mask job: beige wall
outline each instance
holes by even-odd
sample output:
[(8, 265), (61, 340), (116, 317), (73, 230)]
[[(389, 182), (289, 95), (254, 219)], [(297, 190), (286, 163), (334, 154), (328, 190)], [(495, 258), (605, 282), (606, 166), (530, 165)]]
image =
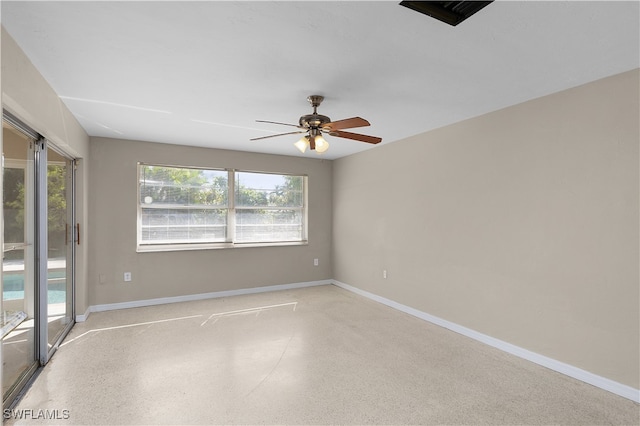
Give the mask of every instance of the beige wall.
[[(330, 260), (332, 215), (331, 198), (332, 162), (322, 160), (231, 151), (112, 139), (92, 138), (90, 162), (91, 178), (91, 211), (90, 276), (90, 304), (95, 305), (240, 289), (331, 279), (332, 270)], [(309, 175), (309, 245), (298, 246), (221, 249), (143, 253), (136, 253), (137, 177), (137, 162), (219, 168), (234, 168), (257, 171), (305, 174)], [(133, 281), (128, 284), (123, 281), (123, 272), (132, 272)], [(105, 275), (106, 283), (100, 284), (99, 275)], [(319, 266), (313, 266), (313, 258), (319, 258)]]
[[(640, 385), (639, 250), (639, 71), (635, 70), (459, 123), (334, 161), (333, 267), (334, 279), (637, 389)], [(382, 269), (388, 270), (388, 278), (383, 280)]]
[(2, 66), (2, 106), (52, 142), (71, 156), (79, 159), (77, 174), (77, 219), (83, 231), (82, 242), (77, 251), (76, 286), (76, 314), (84, 314), (88, 307), (87, 276), (87, 238), (86, 227), (88, 219), (87, 198), (87, 174), (86, 163), (82, 160), (88, 157), (89, 147), (89, 138), (82, 128), (43, 77), (8, 33), (2, 28), (1, 46)]

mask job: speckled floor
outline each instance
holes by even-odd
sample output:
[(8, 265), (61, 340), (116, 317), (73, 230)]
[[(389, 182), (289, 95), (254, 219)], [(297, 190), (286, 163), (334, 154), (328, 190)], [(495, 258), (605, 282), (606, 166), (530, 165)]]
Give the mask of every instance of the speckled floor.
[[(152, 424), (515, 424), (632, 425), (640, 423), (640, 409), (638, 404), (510, 355), (330, 285), (302, 289), (91, 314), (87, 322), (77, 324), (54, 357), (16, 408), (37, 420), (9, 421), (5, 424)], [(45, 421), (41, 416), (54, 416)]]

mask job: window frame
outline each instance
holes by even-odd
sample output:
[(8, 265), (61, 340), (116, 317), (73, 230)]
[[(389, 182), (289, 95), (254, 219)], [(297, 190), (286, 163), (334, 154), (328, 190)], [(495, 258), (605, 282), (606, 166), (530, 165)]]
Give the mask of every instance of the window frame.
[[(304, 174), (288, 173), (230, 168), (221, 168), (194, 166), (172, 165), (155, 163), (137, 162), (136, 198), (137, 213), (136, 252), (143, 252), (180, 251), (236, 248), (245, 247), (264, 247), (308, 245), (308, 175)], [(164, 243), (142, 242), (142, 212), (144, 207), (141, 198), (141, 171), (144, 166), (148, 166), (213, 171), (219, 172), (223, 171), (227, 173), (227, 212), (225, 242), (190, 242)], [(241, 207), (236, 209), (235, 197), (236, 193), (236, 172), (287, 176), (294, 176), (303, 178), (303, 203), (301, 207), (282, 207), (265, 206), (255, 207), (255, 209), (270, 210), (300, 210), (302, 214), (301, 231), (302, 235), (300, 240), (282, 241), (235, 242), (236, 224), (236, 212), (240, 210), (251, 210), (251, 207)], [(223, 209), (226, 207), (210, 207), (214, 209)], [(194, 207), (184, 207), (188, 209)]]

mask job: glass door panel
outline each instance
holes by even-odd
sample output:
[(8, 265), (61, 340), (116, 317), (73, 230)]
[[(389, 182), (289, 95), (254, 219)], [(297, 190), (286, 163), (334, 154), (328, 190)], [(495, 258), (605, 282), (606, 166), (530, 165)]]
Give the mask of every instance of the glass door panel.
[(2, 272), (2, 314), (1, 321), (3, 359), (2, 372), (3, 400), (11, 399), (20, 387), (37, 367), (37, 360), (35, 334), (36, 301), (35, 290), (34, 219), (35, 186), (34, 181), (33, 140), (7, 124), (3, 122), (3, 194), (4, 238)]
[(47, 156), (47, 282), (46, 290), (48, 334), (48, 350), (54, 347), (56, 343), (72, 325), (73, 311), (73, 256), (74, 240), (72, 190), (72, 182), (73, 162), (48, 147)]

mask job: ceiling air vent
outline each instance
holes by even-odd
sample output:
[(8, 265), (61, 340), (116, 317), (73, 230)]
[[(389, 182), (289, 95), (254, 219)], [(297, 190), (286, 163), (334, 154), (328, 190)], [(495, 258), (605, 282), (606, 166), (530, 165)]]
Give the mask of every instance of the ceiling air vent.
[(453, 26), (457, 25), (491, 3), (493, 1), (402, 1), (398, 4), (427, 15)]

